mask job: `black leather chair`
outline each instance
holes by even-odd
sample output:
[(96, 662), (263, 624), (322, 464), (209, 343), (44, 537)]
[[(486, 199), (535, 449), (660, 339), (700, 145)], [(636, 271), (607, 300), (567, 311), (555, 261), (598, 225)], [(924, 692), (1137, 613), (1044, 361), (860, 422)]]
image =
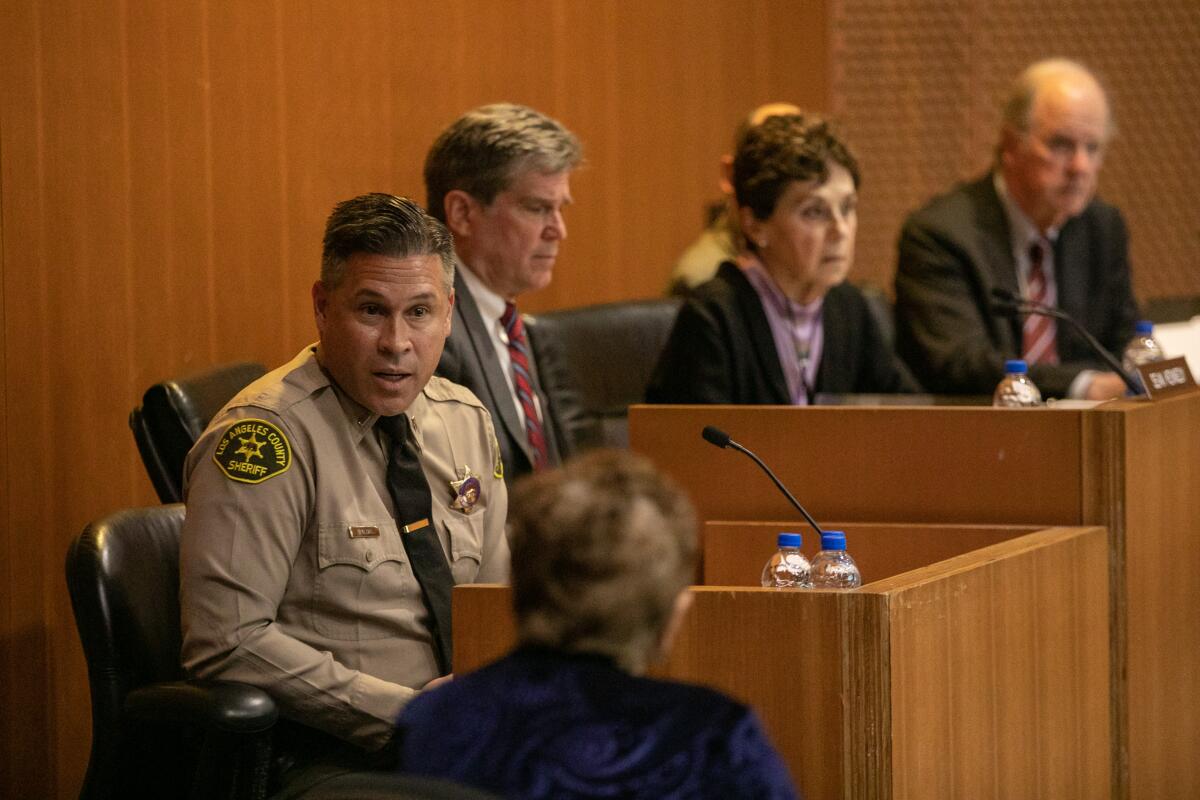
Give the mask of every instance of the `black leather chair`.
[(626, 447), (628, 443), (627, 414), (629, 404), (643, 402), (645, 388), (681, 305), (679, 297), (603, 304), (526, 316), (527, 328), (542, 384), (575, 450), (598, 446)]
[(123, 511), (89, 525), (71, 545), (65, 566), (71, 602), (87, 663), (92, 703), (92, 748), (80, 800), (106, 800), (110, 798), (262, 798), (266, 794), (270, 756), (270, 731), (278, 716), (274, 701), (261, 689), (234, 683), (186, 681), (180, 663), (181, 638), (178, 593), (179, 539), (185, 510), (181, 504)]
[(146, 391), (141, 405), (132, 411), (129, 420), (142, 461), (162, 503), (182, 502), (182, 484), (183, 466), (187, 453), (215, 414), (240, 390), (267, 372), (259, 363), (240, 362), (218, 366), (199, 374), (155, 384)]

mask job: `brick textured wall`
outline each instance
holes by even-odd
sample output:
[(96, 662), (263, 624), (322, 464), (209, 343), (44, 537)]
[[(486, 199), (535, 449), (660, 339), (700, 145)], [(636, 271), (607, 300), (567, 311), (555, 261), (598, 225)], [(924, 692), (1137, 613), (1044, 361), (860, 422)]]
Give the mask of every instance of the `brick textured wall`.
[(1052, 4), (1017, 0), (833, 0), (831, 11), (832, 100), (834, 112), (862, 162), (864, 181), (860, 209), (857, 277), (890, 287), (895, 266), (895, 240), (904, 217), (936, 193), (987, 169), (998, 130), (999, 104), (1012, 78), (1028, 63), (1048, 56), (1070, 56), (1090, 66), (1107, 86), (1119, 129), (1101, 177), (1101, 195), (1123, 209), (1131, 230), (1135, 286), (1139, 298), (1200, 294), (1200, 4), (1193, 0), (1060, 0)]

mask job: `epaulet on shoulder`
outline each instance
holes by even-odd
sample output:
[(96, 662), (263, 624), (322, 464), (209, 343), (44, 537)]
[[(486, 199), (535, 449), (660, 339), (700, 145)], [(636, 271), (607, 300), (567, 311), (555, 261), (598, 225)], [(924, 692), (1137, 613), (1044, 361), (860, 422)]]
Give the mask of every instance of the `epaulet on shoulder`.
[(447, 402), (459, 402), (482, 409), (486, 408), (473, 392), (461, 385), (435, 375), (429, 381), (424, 390), (425, 395), (432, 401)]

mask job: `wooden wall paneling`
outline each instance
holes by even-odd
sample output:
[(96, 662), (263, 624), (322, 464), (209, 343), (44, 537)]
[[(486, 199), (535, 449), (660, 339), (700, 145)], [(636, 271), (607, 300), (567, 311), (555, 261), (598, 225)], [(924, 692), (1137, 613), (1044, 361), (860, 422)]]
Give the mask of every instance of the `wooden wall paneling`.
[(85, 683), (74, 677), (84, 674), (84, 664), (62, 578), (65, 544), (97, 511), (108, 510), (129, 479), (128, 460), (120, 470), (100, 442), (128, 442), (126, 393), (130, 384), (132, 327), (129, 303), (131, 291), (130, 144), (127, 43), (122, 9), (82, 3), (44, 6), (41, 60), (44, 101), (40, 134), (45, 146), (43, 223), (44, 261), (38, 267), (47, 271), (47, 313), (21, 338), (46, 336), (49, 359), (20, 372), (24, 381), (45, 386), (49, 424), (44, 430), (22, 426), (17, 451), (27, 452), (51, 442), (50, 483), (24, 501), (48, 507), (40, 561), (44, 573), (43, 604), (47, 634), (46, 668), (51, 680), (45, 711), (50, 719), (48, 767), (38, 781), (53, 780), (52, 790), (59, 794), (82, 781), (82, 763), (72, 753), (89, 733), (89, 694)]
[[(299, 289), (281, 260), (279, 232), (285, 230), (281, 193), (282, 172), (282, 94), (277, 81), (278, 45), (273, 12), (253, 4), (236, 3), (212, 9), (205, 17), (204, 73), (208, 86), (206, 101), (211, 109), (208, 134), (212, 201), (210, 237), (213, 244), (208, 272), (213, 300), (209, 321), (222, 354), (235, 345), (252, 352), (296, 352), (300, 346), (284, 337), (293, 321), (285, 311), (291, 307), (286, 299)], [(378, 48), (369, 46), (341, 53), (346, 62)], [(364, 13), (366, 30), (376, 31), (379, 21)], [(344, 114), (333, 117), (347, 123), (366, 122)], [(363, 136), (379, 135), (378, 129), (365, 129)], [(352, 93), (335, 94), (349, 104)]]
[(823, 3), (798, 7), (782, 2), (750, 2), (733, 5), (705, 0), (692, 4), (564, 3), (570, 58), (563, 64), (568, 108), (561, 118), (582, 137), (590, 164), (572, 181), (578, 205), (568, 215), (569, 235), (552, 286), (529, 299), (532, 310), (659, 295), (665, 288), (670, 267), (683, 248), (700, 232), (704, 206), (716, 198), (717, 157), (728, 151), (734, 125), (750, 108), (768, 99), (795, 98), (804, 103), (822, 102), (827, 95), (826, 38)]
[[(0, 111), (0, 179), (3, 244), (5, 383), (3, 523), (0, 527), (4, 580), (0, 586), (0, 670), (0, 708), (0, 743), (0, 788), (46, 786), (52, 730), (46, 708), (50, 690), (44, 598), (46, 582), (55, 580), (42, 562), (46, 536), (51, 535), (47, 509), (19, 501), (50, 487), (51, 448), (38, 447), (17, 457), (18, 447), (31, 444), (27, 430), (45, 433), (50, 412), (44, 385), (15, 381), (16, 376), (24, 376), (27, 365), (47, 356), (48, 350), (44, 336), (30, 341), (20, 333), (40, 324), (46, 310), (46, 272), (40, 266), (39, 239), (17, 256), (15, 242), (41, 224), (44, 144), (36, 135), (42, 98), (36, 77), (42, 71), (37, 33), (42, 22), (36, 9), (3, 3), (0, 7), (0, 21), (3, 107)], [(14, 284), (20, 276), (20, 295)], [(16, 193), (18, 183), (26, 190)]]
[(825, 6), (798, 8), (779, 0), (750, 0), (739, 6), (703, 0), (686, 9), (667, 2), (396, 3), (366, 0), (347, 7), (284, 2), (142, 4), (78, 0), (48, 5), (20, 0), (0, 6), (0, 246), (3, 250), (3, 405), (5, 437), (0, 543), (11, 579), (0, 591), (3, 627), (4, 743), (0, 753), (0, 792), (36, 786), (49, 796), (71, 797), (79, 784), (86, 755), (88, 692), (61, 576), (65, 544), (88, 520), (119, 507), (154, 502), (124, 420), (144, 389), (153, 382), (240, 357), (277, 365), (314, 337), (308, 291), (317, 271), (322, 224), (333, 202), (367, 190), (395, 191), (423, 200), (421, 162), (435, 134), (464, 109), (501, 98), (528, 103), (561, 118), (584, 139), (591, 165), (578, 176), (571, 234), (554, 288), (529, 303), (530, 310), (659, 294), (676, 253), (699, 231), (701, 206), (712, 197), (715, 164), (738, 117), (754, 104), (779, 97), (819, 104), (827, 92)]

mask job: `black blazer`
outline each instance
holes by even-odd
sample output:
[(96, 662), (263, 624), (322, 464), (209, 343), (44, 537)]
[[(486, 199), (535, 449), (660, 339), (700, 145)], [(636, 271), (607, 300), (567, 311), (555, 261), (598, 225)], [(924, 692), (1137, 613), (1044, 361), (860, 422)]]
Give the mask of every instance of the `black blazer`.
[[(646, 402), (688, 404), (791, 404), (791, 400), (768, 320), (756, 290), (735, 264), (727, 262), (720, 267), (715, 278), (697, 287), (680, 311), (647, 389)], [(886, 344), (862, 293), (852, 285), (844, 283), (831, 289), (825, 297), (822, 315), (824, 343), (814, 389), (818, 393), (888, 393), (918, 390)]]
[[(436, 374), (468, 388), (480, 399), (491, 414), (504, 464), (505, 481), (510, 488), (514, 479), (532, 471), (532, 454), (526, 433), (496, 354), (489, 331), (481, 316), (476, 303), (459, 272), (463, 267), (459, 266), (455, 276), (455, 301), (451, 333), (447, 340)], [(531, 353), (532, 383), (541, 407), (549, 457), (552, 464), (558, 464), (566, 454), (561, 426), (538, 377), (538, 368)]]
[[(1003, 360), (1021, 357), (1021, 320), (993, 310), (991, 288), (998, 286), (1020, 294), (1007, 217), (990, 173), (935, 199), (907, 220), (900, 235), (896, 279), (897, 350), (928, 389), (946, 393), (990, 394), (1003, 375)], [(1131, 288), (1126, 226), (1117, 209), (1097, 199), (1063, 226), (1054, 249), (1058, 306), (1081, 322), (1109, 350), (1119, 354), (1132, 336), (1138, 312)], [(1084, 339), (1063, 322), (1057, 328), (1058, 365), (1033, 365), (1029, 375), (1045, 396), (1064, 396), (1081, 369), (1109, 369), (1091, 353)]]

